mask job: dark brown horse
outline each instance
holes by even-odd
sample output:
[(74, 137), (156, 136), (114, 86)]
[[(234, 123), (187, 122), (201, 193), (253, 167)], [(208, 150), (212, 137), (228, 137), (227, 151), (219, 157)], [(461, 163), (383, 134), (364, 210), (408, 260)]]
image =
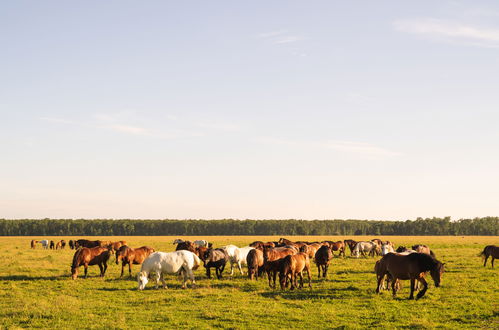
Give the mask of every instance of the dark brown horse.
[(50, 249), (55, 249), (55, 244), (53, 240), (51, 240), (50, 243)]
[(291, 283), (291, 290), (298, 286), (297, 279), (298, 275), (300, 278), (300, 288), (304, 287), (303, 286), (303, 271), (307, 271), (309, 286), (311, 288), (310, 261), (308, 255), (304, 253), (297, 253), (299, 254), (290, 255), (286, 256), (282, 262), (279, 277), (281, 288), (283, 291), (288, 285), (288, 283)]
[(280, 238), (278, 242), (281, 245), (292, 245), (294, 242), (290, 240), (284, 238)]
[(71, 249), (75, 249), (75, 241), (73, 240), (69, 240), (68, 244), (70, 248)]
[(78, 268), (83, 265), (85, 270), (84, 271), (84, 277), (87, 277), (88, 266), (94, 265), (98, 265), (100, 269), (100, 276), (103, 277), (106, 271), (107, 267), (107, 262), (111, 254), (109, 248), (98, 247), (88, 248), (84, 247), (77, 250), (74, 255), (73, 260), (71, 267), (71, 276), (73, 280), (77, 278), (78, 274)]
[(176, 247), (175, 251), (183, 250), (187, 250), (191, 252), (196, 253), (196, 247), (194, 243), (190, 241), (182, 241), (184, 242), (179, 242)]
[(259, 249), (255, 248), (255, 249), (249, 251), (247, 256), (246, 259), (248, 267), (248, 276), (250, 280), (257, 279), (262, 273), (264, 268), (263, 267), (264, 264), (263, 251)]
[(485, 260), (484, 261), (484, 266), (485, 268), (488, 258), (490, 257), (492, 258), (491, 261), (492, 268), (494, 268), (494, 261), (495, 259), (499, 259), (499, 247), (498, 247), (494, 245), (489, 245), (484, 248), (484, 249), (480, 254), (480, 256), (484, 256)]
[(207, 247), (199, 246), (195, 248), (195, 252), (194, 253), (204, 262), (205, 254), (208, 249)]
[[(267, 274), (270, 287), (274, 288), (277, 274), (280, 270), (280, 262), (276, 262), (281, 259), (282, 259), (286, 256), (292, 254), (296, 254), (296, 250), (292, 248), (279, 247), (277, 248), (264, 248), (263, 253), (264, 264), (263, 267)], [(271, 281), (273, 277), (274, 286), (272, 286)]]
[(61, 249), (65, 249), (66, 243), (66, 241), (64, 240), (62, 240), (60, 241), (61, 245)]
[(314, 257), (315, 257), (315, 261), (318, 269), (318, 276), (320, 279), (321, 275), (321, 269), (322, 271), (322, 275), (325, 279), (327, 277), (327, 273), (330, 262), (333, 258), (333, 254), (331, 250), (327, 245), (322, 245), (317, 251)]
[(345, 241), (344, 239), (344, 244), (349, 247), (351, 254), (352, 256), (353, 252), (353, 251), (355, 247), (358, 242), (354, 240), (350, 239), (346, 239)]
[(92, 241), (90, 240), (84, 239), (80, 239), (75, 242), (75, 248), (84, 247), (90, 248), (97, 247), (101, 247), (101, 241), (97, 240)]
[(153, 248), (147, 246), (143, 246), (139, 248), (134, 249), (124, 245), (119, 248), (116, 252), (116, 263), (118, 266), (120, 259), (122, 262), (121, 274), (120, 277), (122, 277), (124, 273), (124, 269), (126, 265), (128, 265), (130, 278), (132, 276), (132, 264), (141, 264), (149, 255), (155, 251)]
[(214, 249), (211, 248), (204, 252), (204, 266), (206, 269), (206, 274), (208, 278), (211, 278), (210, 268), (215, 268), (217, 278), (220, 279), (222, 278), (222, 274), (224, 270), (226, 264), (229, 260), (229, 256), (225, 250), (220, 248)]
[(385, 275), (389, 275), (390, 277), (393, 295), (395, 298), (397, 290), (397, 284), (398, 280), (411, 280), (411, 290), (409, 299), (414, 299), (415, 284), (417, 279), (423, 286), (423, 288), (417, 295), (417, 299), (423, 297), (427, 290), (428, 284), (424, 278), (424, 274), (429, 271), (436, 287), (440, 287), (441, 277), (444, 271), (444, 264), (427, 254), (423, 253), (413, 253), (406, 255), (400, 255), (393, 253), (389, 253), (382, 258), (376, 267), (377, 277), (377, 287), (376, 291), (378, 294)]

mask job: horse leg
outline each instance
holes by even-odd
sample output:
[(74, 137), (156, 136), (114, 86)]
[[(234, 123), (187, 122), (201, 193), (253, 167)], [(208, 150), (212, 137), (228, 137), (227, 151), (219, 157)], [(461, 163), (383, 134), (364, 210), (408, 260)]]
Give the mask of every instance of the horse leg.
[(132, 262), (129, 262), (128, 264), (129, 272), (129, 276), (132, 277)]
[(122, 277), (124, 273), (125, 262), (123, 260), (122, 264), (121, 273), (120, 277)]
[(493, 255), (491, 261), (492, 268), (494, 268), (494, 261), (495, 259)]
[(188, 280), (188, 277), (185, 269), (182, 269), (181, 272), (183, 279), (182, 285), (181, 287), (182, 289), (186, 289), (186, 285)]
[(156, 272), (155, 275), (156, 284), (155, 285), (155, 289), (158, 289), (160, 280), (161, 278), (161, 274)]
[(488, 259), (488, 255), (486, 254), (485, 253), (484, 266), (485, 268), (486, 266), (486, 264)]
[(164, 275), (162, 272), (160, 275), (160, 279), (162, 283), (164, 289), (167, 289), (168, 288), (165, 280)]
[(380, 275), (382, 276), (378, 276), (377, 280), (377, 284), (376, 293), (380, 294), (380, 289), (382, 289), (382, 287), (383, 283), (382, 283), (385, 277), (385, 275)]
[(319, 264), (317, 264), (318, 272), (318, 277), (320, 280), (321, 276), (321, 267), (323, 267)]
[(103, 278), (105, 274), (107, 270), (108, 265), (107, 267), (107, 262), (104, 262), (104, 269), (102, 277), (103, 275)]
[(300, 277), (300, 284), (299, 288), (303, 288), (303, 272), (299, 272), (298, 274)]
[(418, 293), (416, 298), (418, 299), (424, 296), (426, 291), (427, 291), (428, 285), (424, 277), (420, 277), (418, 280), (423, 284), (423, 289)]
[(103, 267), (102, 263), (100, 263), (98, 264), (100, 271), (100, 277), (103, 277)]
[(397, 290), (396, 286), (397, 278), (392, 278), (392, 292), (394, 299), (396, 296)]
[[(312, 288), (311, 283), (311, 275), (310, 268), (307, 268), (307, 274), (309, 286), (309, 288)], [(327, 265), (326, 266), (327, 268)]]
[(88, 266), (88, 264), (84, 264), (84, 278), (87, 278)]
[(414, 295), (415, 283), (415, 278), (411, 278), (410, 281), (410, 294), (409, 299), (414, 299)]
[(188, 269), (187, 272), (187, 274), (190, 280), (191, 280), (192, 288), (196, 287), (196, 284), (194, 274), (192, 270), (193, 269)]
[(234, 263), (231, 259), (230, 263), (231, 269), (230, 276), (233, 276), (234, 270), (234, 265), (233, 267)]
[(210, 268), (211, 267), (206, 268), (206, 274), (209, 280), (210, 278), (211, 280), (211, 275)]
[(241, 275), (244, 275), (244, 273), (242, 269), (241, 261), (238, 261), (237, 264)]

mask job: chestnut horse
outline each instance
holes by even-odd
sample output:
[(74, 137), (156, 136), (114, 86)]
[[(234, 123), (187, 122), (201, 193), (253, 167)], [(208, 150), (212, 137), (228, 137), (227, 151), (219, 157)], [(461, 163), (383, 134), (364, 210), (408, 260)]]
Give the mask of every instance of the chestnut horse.
[(103, 278), (107, 268), (107, 262), (110, 256), (110, 252), (108, 248), (101, 247), (97, 247), (89, 248), (84, 247), (77, 250), (74, 255), (73, 260), (71, 267), (71, 276), (73, 280), (77, 278), (78, 274), (78, 268), (83, 265), (85, 270), (84, 271), (84, 277), (87, 277), (88, 266), (94, 265), (98, 265), (100, 269), (100, 276)]
[(130, 278), (132, 276), (132, 264), (142, 264), (145, 259), (152, 253), (155, 252), (153, 248), (147, 246), (143, 246), (139, 248), (134, 249), (125, 245), (119, 248), (116, 252), (116, 263), (118, 266), (120, 259), (122, 262), (121, 274), (120, 277), (124, 276), (123, 275), (125, 266), (128, 265)]
[(390, 253), (382, 257), (382, 258), (376, 266), (377, 278), (377, 287), (376, 291), (378, 294), (385, 275), (389, 275), (391, 282), (393, 296), (396, 296), (398, 280), (411, 280), (411, 290), (409, 299), (414, 299), (415, 284), (417, 279), (423, 286), (423, 288), (417, 295), (417, 299), (423, 297), (427, 290), (428, 285), (424, 277), (425, 273), (429, 270), (436, 287), (440, 287), (441, 277), (444, 271), (444, 264), (427, 254), (423, 253), (413, 253), (406, 255), (399, 255), (394, 253)]
[(274, 261), (282, 259), (288, 255), (296, 254), (295, 249), (282, 247), (277, 248), (264, 248), (263, 253), (264, 264), (263, 268), (267, 273), (269, 284), (270, 287), (273, 287), (271, 283), (271, 278), (275, 279), (274, 280), (274, 288), (275, 286), (276, 273), (280, 271), (280, 263)]
[[(335, 242), (331, 242), (330, 245), (331, 251), (339, 251), (339, 256), (341, 256), (345, 257), (346, 244), (342, 241), (339, 241)], [(334, 256), (334, 253), (333, 254)]]
[(331, 250), (327, 245), (322, 245), (317, 251), (315, 255), (315, 260), (318, 270), (318, 276), (320, 279), (321, 275), (321, 269), (322, 271), (322, 275), (325, 279), (327, 277), (327, 273), (329, 265), (330, 262), (333, 257), (333, 254)]
[(499, 259), (499, 247), (498, 247), (494, 245), (489, 245), (484, 248), (484, 249), (480, 254), (480, 256), (484, 256), (485, 257), (484, 266), (485, 268), (489, 256), (492, 257), (491, 262), (492, 268), (494, 268), (494, 261), (495, 259)]
[(290, 255), (286, 256), (282, 262), (279, 277), (281, 288), (283, 291), (288, 285), (288, 280), (291, 285), (291, 290), (298, 286), (297, 277), (300, 276), (300, 288), (304, 287), (303, 286), (303, 271), (306, 270), (308, 276), (309, 288), (311, 288), (310, 264), (310, 260), (307, 254), (303, 253), (297, 253), (299, 254)]
[(39, 242), (35, 240), (31, 240), (31, 249), (35, 249), (36, 247), (36, 243), (37, 243)]
[(264, 264), (263, 251), (259, 249), (256, 248), (249, 251), (247, 256), (246, 259), (248, 267), (248, 276), (250, 280), (257, 279), (261, 274), (264, 268), (263, 267)]
[(184, 242), (179, 242), (176, 247), (175, 251), (183, 250), (187, 250), (191, 252), (196, 253), (196, 246), (190, 241), (182, 241)]

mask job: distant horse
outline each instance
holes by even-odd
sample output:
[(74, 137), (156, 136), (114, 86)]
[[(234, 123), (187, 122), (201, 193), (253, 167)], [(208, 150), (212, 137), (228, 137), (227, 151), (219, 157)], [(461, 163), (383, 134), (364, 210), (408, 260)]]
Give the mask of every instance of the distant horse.
[(174, 246), (176, 244), (182, 243), (185, 241), (182, 239), (178, 239), (178, 238), (173, 241)]
[(178, 243), (176, 247), (176, 251), (183, 250), (187, 250), (194, 253), (196, 252), (196, 248), (194, 244), (190, 241), (184, 241), (179, 243)]
[(266, 242), (260, 241), (257, 241), (250, 243), (249, 246), (252, 247), (263, 250), (264, 248), (268, 248), (275, 247), (275, 243), (273, 242)]
[(346, 239), (345, 241), (344, 239), (344, 244), (349, 247), (351, 254), (352, 256), (353, 254), (354, 249), (357, 244), (357, 241), (350, 239)]
[(303, 286), (303, 271), (307, 271), (308, 281), (310, 289), (311, 287), (310, 262), (307, 254), (303, 253), (297, 253), (299, 254), (290, 255), (286, 256), (282, 262), (279, 277), (281, 288), (283, 291), (287, 286), (289, 281), (291, 285), (291, 290), (298, 286), (297, 281), (297, 277), (300, 276), (300, 288), (304, 287)]
[[(335, 251), (339, 251), (339, 256), (341, 256), (345, 257), (346, 244), (342, 241), (336, 241), (338, 242), (334, 242), (330, 243), (330, 247), (332, 252)], [(333, 254), (334, 256), (334, 253)]]
[(208, 241), (204, 240), (195, 240), (193, 243), (198, 246), (201, 247), (208, 247), (209, 243)]
[(56, 250), (61, 249), (62, 249), (62, 245), (61, 241), (58, 241), (55, 246), (55, 248)]
[(229, 256), (225, 250), (220, 248), (215, 249), (209, 249), (205, 252), (204, 257), (204, 266), (206, 269), (206, 274), (208, 278), (211, 278), (211, 274), (210, 269), (215, 268), (216, 275), (218, 279), (222, 279), (222, 274), (226, 265), (229, 260)]
[(286, 245), (292, 245), (294, 242), (290, 240), (284, 238), (280, 238), (278, 242), (279, 244)]
[(412, 250), (414, 250), (419, 253), (423, 253), (433, 256), (431, 257), (435, 257), (435, 255), (433, 251), (426, 245), (423, 245), (420, 244), (412, 246)]
[(31, 249), (35, 249), (36, 247), (36, 243), (37, 243), (39, 242), (35, 240), (31, 240), (31, 244), (30, 242)]
[(263, 251), (259, 249), (254, 248), (254, 249), (249, 251), (247, 255), (246, 260), (248, 267), (248, 276), (250, 280), (257, 279), (261, 274), (264, 268), (262, 267), (264, 266)]
[(374, 256), (375, 251), (378, 249), (378, 245), (376, 243), (372, 242), (358, 242), (355, 247), (352, 255), (356, 256), (357, 258), (362, 254), (365, 258), (367, 252), (370, 256)]
[(395, 252), (393, 246), (389, 244), (385, 243), (384, 242), (381, 246), (381, 255), (383, 256), (389, 253), (393, 253)]
[(64, 240), (62, 240), (60, 241), (61, 245), (61, 249), (65, 249), (66, 243), (66, 241)]
[(39, 241), (36, 241), (41, 244), (43, 249), (48, 249), (49, 245), (49, 241), (47, 240), (43, 240)]
[(390, 253), (382, 257), (377, 266), (377, 287), (376, 291), (378, 294), (384, 277), (387, 273), (391, 278), (391, 284), (394, 298), (396, 296), (398, 280), (411, 280), (411, 290), (409, 299), (414, 299), (414, 293), (416, 280), (420, 282), (423, 286), (423, 288), (417, 295), (417, 299), (423, 297), (428, 288), (428, 284), (424, 278), (424, 274), (429, 271), (436, 287), (440, 287), (441, 278), (444, 271), (444, 264), (427, 254), (423, 253), (412, 253), (405, 256), (392, 253)]
[(238, 248), (237, 246), (233, 245), (228, 245), (222, 248), (228, 253), (230, 265), (231, 267), (231, 271), (230, 275), (232, 276), (234, 273), (234, 264), (236, 264), (242, 276), (244, 274), (242, 269), (242, 265), (247, 265), (247, 263), (246, 258), (250, 250), (255, 249), (252, 247), (247, 246), (249, 247)]
[(71, 272), (73, 280), (77, 278), (78, 274), (78, 268), (83, 265), (84, 267), (84, 277), (87, 277), (88, 266), (94, 265), (98, 265), (100, 269), (100, 276), (103, 277), (107, 269), (107, 262), (110, 256), (110, 252), (108, 248), (100, 247), (86, 248), (84, 247), (77, 250), (74, 255), (73, 260), (71, 267)]
[(313, 243), (313, 244), (304, 245), (300, 247), (299, 251), (302, 252), (306, 253), (309, 257), (311, 259), (315, 258), (315, 254), (317, 251), (322, 245), (317, 243)]
[(97, 240), (92, 241), (90, 240), (84, 239), (80, 239), (75, 242), (75, 248), (84, 247), (90, 248), (97, 247), (101, 247), (101, 241)]
[(327, 245), (322, 245), (317, 251), (315, 255), (315, 262), (317, 266), (318, 270), (318, 276), (320, 279), (321, 275), (321, 269), (322, 271), (322, 275), (325, 279), (327, 277), (327, 273), (330, 262), (333, 258), (333, 254), (331, 250)]
[(50, 243), (50, 249), (55, 249), (55, 244), (53, 240), (51, 240)]
[(195, 279), (193, 271), (197, 269), (202, 263), (198, 256), (191, 252), (186, 250), (181, 250), (167, 253), (163, 252), (154, 252), (142, 262), (141, 270), (137, 276), (138, 286), (138, 290), (143, 290), (148, 282), (149, 275), (154, 272), (156, 277), (156, 283), (155, 288), (157, 289), (161, 280), (164, 288), (168, 288), (167, 287), (164, 277), (165, 274), (179, 274), (183, 275), (182, 288), (186, 288), (187, 281), (190, 280), (193, 287), (196, 285)]
[(485, 256), (484, 265), (485, 268), (487, 261), (490, 256), (491, 258), (491, 264), (493, 269), (494, 267), (494, 261), (495, 259), (499, 259), (499, 247), (498, 247), (494, 245), (489, 245), (484, 248), (484, 249), (480, 254), (480, 256)]
[(71, 249), (75, 249), (75, 242), (73, 240), (69, 240), (68, 244), (70, 248)]
[(132, 264), (142, 264), (145, 259), (152, 253), (155, 252), (153, 248), (147, 246), (143, 246), (139, 248), (134, 249), (125, 245), (119, 248), (116, 252), (116, 264), (118, 265), (121, 260), (122, 262), (121, 274), (120, 277), (122, 277), (124, 273), (124, 269), (126, 265), (128, 265), (130, 278), (132, 275)]

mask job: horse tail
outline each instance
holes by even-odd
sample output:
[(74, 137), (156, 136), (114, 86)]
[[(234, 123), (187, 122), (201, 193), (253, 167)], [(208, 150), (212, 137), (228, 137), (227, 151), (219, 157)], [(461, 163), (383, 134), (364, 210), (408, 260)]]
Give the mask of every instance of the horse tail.
[(430, 256), (432, 256), (433, 258), (437, 258), (436, 257), (435, 253), (431, 250), (430, 251)]
[(202, 263), (201, 259), (195, 254), (193, 252), (193, 256), (194, 262), (192, 270), (195, 270), (199, 268), (199, 267)]
[(489, 246), (486, 246), (483, 250), (483, 251), (478, 254), (479, 257), (483, 257), (482, 258), (487, 256), (488, 255), (487, 251)]

